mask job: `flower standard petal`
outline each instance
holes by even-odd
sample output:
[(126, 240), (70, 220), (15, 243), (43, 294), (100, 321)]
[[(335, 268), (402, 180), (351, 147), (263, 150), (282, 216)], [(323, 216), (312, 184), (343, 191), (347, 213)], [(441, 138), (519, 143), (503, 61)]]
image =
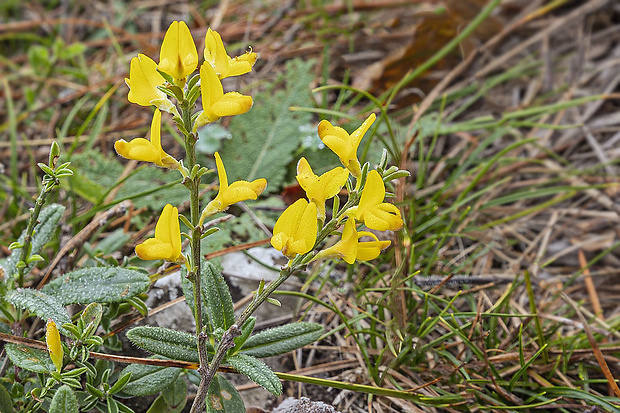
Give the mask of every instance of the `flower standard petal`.
[(161, 91), (156, 87), (164, 85), (165, 81), (163, 77), (157, 72), (157, 64), (145, 54), (140, 54), (131, 60), (130, 67), (130, 78), (125, 80), (130, 89), (128, 96), (128, 100), (133, 103), (143, 106), (147, 106), (154, 105), (162, 110), (169, 112), (173, 111), (174, 105), (168, 99), (164, 92)]
[(205, 36), (205, 44), (204, 57), (206, 62), (209, 62), (220, 79), (222, 79), (228, 76), (229, 68), (229, 61), (230, 59), (225, 49), (223, 42), (219, 33), (209, 28)]
[(206, 62), (209, 62), (214, 69), (219, 79), (223, 79), (227, 77), (236, 76), (250, 72), (257, 58), (256, 53), (248, 52), (243, 55), (231, 59), (226, 52), (222, 39), (218, 32), (209, 28), (205, 37), (205, 44), (204, 57)]
[(353, 176), (359, 178), (361, 174), (361, 169), (359, 161), (357, 158), (357, 151), (362, 138), (371, 125), (375, 121), (376, 117), (373, 113), (367, 118), (359, 128), (350, 135), (343, 128), (334, 126), (326, 120), (321, 121), (318, 127), (318, 132), (319, 136), (325, 145), (329, 147), (340, 159), (341, 163), (350, 171)]
[(161, 46), (160, 55), (160, 62), (158, 66), (159, 70), (172, 76), (177, 80), (182, 81), (197, 68), (198, 60), (198, 56), (196, 47), (188, 27), (184, 21), (173, 21), (169, 27), (165, 35)]
[(309, 252), (313, 247), (316, 241), (317, 231), (317, 211), (315, 203), (309, 203), (304, 199), (300, 199), (288, 207), (278, 219), (274, 227), (274, 235), (271, 240), (272, 246), (283, 253), (287, 257), (291, 258), (298, 254), (303, 254)]
[(136, 246), (136, 253), (142, 260), (151, 260), (164, 259), (168, 261), (175, 262), (182, 260), (180, 226), (178, 216), (178, 209), (168, 203), (164, 208), (156, 225), (155, 232), (155, 237), (151, 238)]
[(319, 219), (324, 222), (325, 216), (325, 204), (326, 200), (336, 196), (344, 185), (348, 177), (349, 173), (346, 169), (339, 167), (333, 169), (323, 174), (319, 177), (315, 175), (306, 159), (302, 157), (298, 163), (297, 168), (297, 174), (296, 178), (300, 185), (304, 190), (309, 200), (317, 205)]

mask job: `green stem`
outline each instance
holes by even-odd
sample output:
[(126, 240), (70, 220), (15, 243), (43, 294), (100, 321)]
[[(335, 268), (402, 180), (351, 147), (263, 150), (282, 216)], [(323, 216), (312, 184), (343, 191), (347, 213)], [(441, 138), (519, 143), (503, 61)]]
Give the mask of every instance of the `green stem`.
[[(284, 268), (280, 272), (279, 276), (265, 287), (265, 288), (260, 294), (256, 296), (234, 323), (224, 334), (206, 374), (206, 381), (204, 385), (207, 389), (216, 373), (228, 350), (234, 347), (234, 338), (241, 334), (241, 328), (247, 320), (274, 291), (294, 273), (302, 269), (309, 262), (309, 258), (315, 256), (312, 250), (306, 254), (298, 255)], [(348, 201), (329, 222), (325, 224), (317, 236), (316, 244), (322, 242), (330, 233), (336, 229), (341, 219), (349, 208), (357, 204), (359, 200), (359, 192), (353, 191), (350, 195)], [(200, 386), (197, 393), (197, 398), (203, 384), (201, 380)]]
[(31, 213), (30, 219), (26, 231), (26, 233), (21, 251), (20, 258), (18, 263), (24, 263), (19, 265), (18, 272), (18, 285), (21, 289), (24, 284), (24, 275), (27, 267), (26, 263), (31, 250), (32, 237), (43, 205), (47, 196), (51, 191), (54, 185), (47, 185), (44, 181), (43, 187), (38, 197), (35, 202), (35, 205)]

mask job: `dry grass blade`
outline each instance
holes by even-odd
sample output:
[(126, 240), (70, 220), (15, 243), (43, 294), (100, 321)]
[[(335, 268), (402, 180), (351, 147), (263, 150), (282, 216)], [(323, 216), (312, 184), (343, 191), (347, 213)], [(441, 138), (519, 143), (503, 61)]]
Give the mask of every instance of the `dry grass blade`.
[(620, 398), (620, 389), (608, 366), (608, 365), (586, 320), (576, 303), (569, 297), (566, 294), (562, 293), (563, 298), (573, 309), (576, 312), (580, 319), (595, 357), (610, 387), (615, 395)]

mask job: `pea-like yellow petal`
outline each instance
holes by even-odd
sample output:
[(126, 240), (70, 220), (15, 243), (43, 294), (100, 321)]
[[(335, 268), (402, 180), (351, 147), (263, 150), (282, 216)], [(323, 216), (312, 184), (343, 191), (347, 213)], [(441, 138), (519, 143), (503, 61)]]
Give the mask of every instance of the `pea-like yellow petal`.
[(253, 105), (253, 98), (237, 92), (228, 92), (211, 105), (211, 111), (218, 119), (225, 116), (230, 116), (239, 115), (248, 112)]
[(368, 228), (381, 231), (390, 230), (394, 231), (402, 227), (403, 223), (399, 209), (394, 205), (387, 203), (382, 203), (385, 196), (385, 186), (381, 177), (375, 169), (369, 172), (360, 200), (359, 205), (348, 210), (347, 215), (352, 216), (359, 221), (363, 221)]
[(161, 113), (159, 109), (156, 109), (152, 120), (150, 132), (150, 141), (143, 138), (137, 138), (127, 142), (122, 139), (116, 142), (114, 146), (118, 154), (124, 158), (155, 163), (156, 165), (172, 169), (176, 169), (178, 165), (177, 161), (171, 156), (166, 153), (161, 146)]
[(358, 240), (365, 236), (373, 237), (375, 241), (358, 242), (357, 247), (357, 254), (356, 259), (362, 261), (366, 261), (371, 260), (376, 258), (380, 255), (382, 250), (388, 247), (392, 242), (388, 240), (384, 241), (379, 241), (375, 234), (369, 232), (363, 231), (359, 231), (357, 235), (358, 235)]
[(157, 164), (160, 160), (160, 152), (149, 140), (142, 138), (137, 138), (127, 142), (122, 139), (115, 142), (114, 146), (117, 153), (124, 158), (155, 163)]
[(346, 263), (353, 264), (357, 256), (358, 244), (358, 235), (355, 226), (355, 219), (348, 219), (344, 226), (341, 238), (336, 244), (319, 252), (316, 258), (342, 258)]
[(340, 167), (335, 168), (319, 176), (315, 175), (306, 159), (302, 157), (298, 163), (297, 168), (297, 174), (296, 178), (300, 185), (304, 190), (309, 200), (317, 205), (319, 219), (325, 220), (325, 201), (337, 195), (346, 182), (349, 174), (347, 169)]
[(357, 178), (361, 175), (361, 169), (359, 161), (357, 158), (357, 151), (362, 138), (371, 125), (375, 121), (376, 117), (373, 113), (363, 122), (361, 126), (350, 135), (343, 128), (334, 126), (330, 122), (326, 120), (321, 121), (318, 127), (318, 132), (319, 136), (325, 145), (329, 147), (339, 158), (342, 164)]
[(131, 60), (129, 77), (126, 82), (130, 89), (128, 96), (128, 100), (133, 103), (143, 106), (147, 106), (154, 105), (163, 111), (170, 112), (174, 107), (165, 94), (156, 87), (161, 86), (165, 83), (164, 79), (157, 71), (157, 64), (145, 54), (140, 54)]
[(257, 59), (257, 54), (254, 52), (246, 52), (245, 54), (232, 58), (229, 62), (229, 72), (228, 77), (236, 76), (248, 73), (251, 71)]
[(250, 199), (255, 200), (263, 192), (268, 182), (262, 178), (250, 182), (242, 180), (236, 181), (229, 185), (224, 165), (218, 152), (216, 152), (215, 157), (219, 183), (219, 190), (217, 195), (206, 207), (202, 214), (203, 218), (219, 212), (225, 211), (230, 205)]
[(146, 240), (135, 247), (136, 253), (142, 260), (152, 260), (163, 259), (173, 262), (177, 262), (182, 259), (181, 252), (181, 243), (180, 226), (178, 216), (178, 209), (168, 203), (164, 208), (156, 225), (155, 232), (155, 237)]
[(256, 53), (248, 52), (243, 55), (231, 59), (226, 52), (222, 39), (218, 32), (209, 28), (205, 37), (205, 46), (204, 55), (205, 61), (209, 63), (214, 69), (219, 79), (223, 79), (227, 77), (236, 76), (250, 72), (257, 58)]
[(49, 354), (58, 372), (62, 371), (63, 363), (63, 350), (58, 329), (54, 321), (51, 318), (47, 320), (46, 331), (46, 343)]
[(202, 125), (219, 120), (222, 116), (231, 116), (241, 114), (247, 112), (251, 107), (253, 102), (251, 97), (242, 95), (237, 92), (231, 92), (224, 94), (222, 85), (213, 68), (209, 63), (206, 62), (201, 65), (200, 71), (203, 112), (198, 117), (196, 123), (196, 127), (204, 126)]
[(309, 203), (304, 199), (299, 199), (284, 211), (275, 224), (271, 243), (276, 249), (281, 251), (286, 256), (290, 258), (298, 254), (303, 254), (309, 252), (313, 247), (316, 241), (317, 231), (317, 209), (315, 203)]
[(225, 193), (222, 194), (222, 204), (224, 209), (233, 204), (248, 200), (255, 200), (263, 192), (266, 187), (267, 181), (263, 178), (250, 182), (242, 180), (233, 182), (228, 188)]
[(165, 35), (161, 46), (160, 55), (160, 62), (158, 66), (159, 70), (170, 75), (178, 80), (183, 80), (196, 69), (198, 62), (198, 56), (196, 47), (190, 31), (185, 22), (181, 21), (174, 21), (169, 27)]

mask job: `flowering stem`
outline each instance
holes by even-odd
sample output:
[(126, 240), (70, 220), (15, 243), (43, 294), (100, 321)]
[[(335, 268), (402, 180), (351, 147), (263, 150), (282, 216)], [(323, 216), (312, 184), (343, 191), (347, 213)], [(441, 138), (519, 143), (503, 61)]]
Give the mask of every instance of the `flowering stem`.
[[(210, 381), (206, 379), (209, 366), (206, 344), (207, 338), (203, 330), (201, 284), (201, 243), (202, 227), (200, 223), (200, 207), (199, 190), (201, 178), (201, 174), (192, 174), (185, 180), (190, 192), (190, 204), (191, 240), (190, 244), (191, 250), (191, 270), (188, 274), (188, 279), (192, 282), (194, 289), (194, 313), (196, 324), (196, 334), (200, 365), (198, 370), (201, 376), (201, 382), (190, 412), (196, 412), (201, 409), (208, 392)], [(196, 164), (196, 155), (195, 146), (197, 139), (195, 133), (188, 133), (185, 137), (188, 170), (193, 171)], [(187, 131), (192, 131), (191, 113), (190, 108), (183, 105), (181, 109), (182, 120)]]
[[(297, 270), (304, 266), (298, 264), (305, 255), (301, 255), (296, 257), (290, 265), (280, 271), (279, 276), (268, 285), (265, 288), (259, 295), (254, 297), (252, 301), (235, 322), (224, 334), (219, 344), (213, 359), (206, 374), (205, 388), (208, 389), (210, 384), (227, 352), (234, 347), (234, 339), (242, 333), (241, 328), (247, 320), (272, 293)], [(199, 387), (196, 398), (200, 392), (200, 387)], [(202, 379), (200, 384), (201, 388), (203, 384)]]

